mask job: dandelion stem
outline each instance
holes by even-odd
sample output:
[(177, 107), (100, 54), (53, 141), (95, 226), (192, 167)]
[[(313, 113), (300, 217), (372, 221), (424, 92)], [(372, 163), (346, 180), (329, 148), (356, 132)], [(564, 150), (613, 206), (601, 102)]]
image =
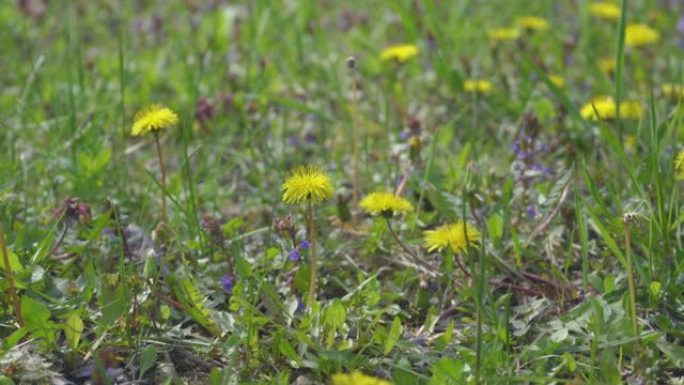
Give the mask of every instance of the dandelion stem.
[(479, 273), (476, 282), (476, 293), (477, 319), (476, 342), (476, 361), (475, 376), (477, 385), (481, 383), (482, 352), (483, 318), (483, 300), (484, 294), (485, 272), (485, 254), (484, 239), (480, 248), (481, 251), (479, 257)]
[(468, 270), (460, 261), (458, 257), (458, 255), (454, 255), (454, 260), (456, 264), (463, 272), (465, 276), (468, 280), (471, 279), (471, 276)]
[(431, 266), (419, 258), (418, 255), (413, 252), (398, 236), (394, 230), (391, 224), (390, 218), (385, 217), (388, 229), (392, 237), (407, 254), (412, 258), (413, 262), (425, 268), (429, 271), (433, 268)]
[(23, 325), (23, 320), (21, 314), (21, 306), (18, 299), (14, 282), (13, 270), (9, 260), (9, 253), (7, 247), (3, 229), (1, 224), (0, 226), (0, 246), (2, 250), (3, 260), (4, 265), (5, 269), (5, 273), (8, 285), (8, 298), (14, 307), (16, 319), (19, 325)]
[(625, 218), (623, 222), (626, 247), (625, 251), (627, 268), (630, 309), (630, 313), (632, 324), (633, 332), (636, 339), (636, 348), (637, 354), (639, 349), (639, 329), (637, 317), (636, 302), (636, 291), (633, 267), (631, 248), (631, 237), (629, 224), (629, 220)]
[(403, 250), (407, 253), (417, 262), (418, 258), (415, 253), (410, 250), (407, 245), (404, 244), (398, 236), (392, 227), (390, 219), (391, 218), (385, 217), (388, 229), (390, 233), (393, 238)]
[(359, 191), (359, 140), (360, 140), (358, 116), (357, 85), (357, 76), (355, 68), (351, 68), (352, 74), (352, 86), (351, 109), (353, 128), (352, 148), (353, 154), (353, 165), (352, 188), (352, 223), (355, 227), (358, 222), (358, 205), (359, 201), (358, 197)]
[(157, 152), (159, 160), (161, 176), (161, 184), (162, 188), (161, 195), (161, 221), (166, 222), (166, 186), (166, 173), (164, 161), (160, 143), (159, 135), (157, 131), (155, 131), (154, 134)]
[(309, 290), (307, 302), (307, 308), (311, 308), (316, 294), (317, 266), (316, 243), (315, 230), (313, 216), (313, 203), (310, 197), (307, 204), (307, 213), (308, 235), (311, 253), (310, 258), (310, 277)]

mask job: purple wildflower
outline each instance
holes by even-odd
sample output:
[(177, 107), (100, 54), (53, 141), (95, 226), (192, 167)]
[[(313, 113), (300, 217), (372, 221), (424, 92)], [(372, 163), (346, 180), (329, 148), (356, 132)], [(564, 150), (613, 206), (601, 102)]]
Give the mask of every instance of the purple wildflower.
[(291, 135), (288, 139), (289, 144), (294, 147), (297, 147), (301, 145), (301, 141), (299, 137), (295, 135)]
[(298, 297), (296, 298), (297, 302), (297, 306), (295, 310), (295, 313), (303, 313), (306, 308), (304, 302)]
[(230, 295), (232, 292), (234, 287), (234, 283), (232, 278), (229, 275), (225, 274), (227, 275), (223, 275), (220, 279), (221, 284), (226, 293)]
[(296, 247), (289, 252), (288, 256), (291, 261), (297, 261), (301, 258), (300, 251), (302, 249), (309, 249), (310, 245), (309, 241), (305, 240), (304, 240)]
[(310, 132), (309, 132), (304, 135), (304, 139), (307, 144), (314, 144), (316, 141), (316, 137), (314, 133)]
[(300, 255), (299, 248), (294, 248), (289, 252), (288, 256), (291, 261), (297, 261), (300, 259)]
[(575, 60), (574, 55), (570, 53), (564, 55), (564, 63), (566, 67), (568, 67), (574, 64)]
[(214, 114), (214, 107), (212, 103), (204, 97), (200, 97), (197, 103), (195, 116), (198, 121), (203, 122), (211, 118)]
[(680, 34), (684, 34), (684, 15), (683, 13), (680, 17), (676, 27), (676, 31)]

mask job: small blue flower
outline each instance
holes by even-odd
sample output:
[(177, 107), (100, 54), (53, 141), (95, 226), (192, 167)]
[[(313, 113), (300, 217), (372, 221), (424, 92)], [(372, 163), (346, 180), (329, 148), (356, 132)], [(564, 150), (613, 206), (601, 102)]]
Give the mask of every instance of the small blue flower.
[(295, 310), (295, 313), (303, 313), (306, 308), (304, 302), (298, 297), (296, 298), (297, 302), (297, 306)]
[(299, 248), (304, 249), (309, 249), (310, 245), (310, 242), (306, 240), (305, 240), (300, 243)]
[(289, 252), (288, 256), (291, 261), (297, 261), (300, 259), (300, 255), (299, 248), (294, 248)]
[(223, 288), (227, 293), (228, 294), (232, 294), (233, 289), (234, 285), (233, 279), (228, 275), (223, 275), (220, 279), (221, 284)]

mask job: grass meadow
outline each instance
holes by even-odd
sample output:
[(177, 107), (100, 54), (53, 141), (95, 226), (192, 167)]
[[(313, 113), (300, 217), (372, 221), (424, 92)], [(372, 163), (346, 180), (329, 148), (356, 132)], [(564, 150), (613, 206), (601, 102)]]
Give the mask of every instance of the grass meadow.
[(259, 0), (237, 1), (213, 0), (3, 0), (0, 11), (0, 384), (277, 384), (281, 385), (614, 384), (684, 384), (684, 252), (682, 245), (684, 162), (684, 2), (677, 0)]

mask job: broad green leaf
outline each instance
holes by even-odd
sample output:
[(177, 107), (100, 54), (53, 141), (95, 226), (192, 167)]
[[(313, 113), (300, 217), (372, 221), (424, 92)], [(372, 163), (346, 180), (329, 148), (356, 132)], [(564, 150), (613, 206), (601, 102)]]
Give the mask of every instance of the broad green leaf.
[(429, 383), (430, 385), (464, 383), (464, 373), (463, 373), (466, 362), (462, 360), (443, 358), (433, 365), (431, 369), (433, 375)]
[(334, 299), (323, 311), (322, 321), (327, 333), (327, 337), (326, 342), (330, 347), (334, 341), (335, 335), (338, 330), (342, 328), (346, 319), (346, 310), (340, 299)]
[(212, 334), (216, 335), (220, 334), (220, 330), (210, 315), (209, 309), (204, 306), (205, 300), (192, 280), (187, 278), (175, 279), (171, 277), (169, 283), (177, 300), (182, 304), (186, 312), (199, 324)]
[(616, 282), (616, 277), (613, 275), (609, 274), (604, 278), (603, 285), (604, 289), (604, 293), (610, 293), (617, 289), (615, 284)]
[(664, 341), (656, 342), (656, 345), (662, 353), (664, 353), (675, 367), (680, 368), (684, 368), (684, 347), (677, 345)]
[(487, 228), (489, 235), (493, 241), (498, 242), (502, 238), (503, 234), (503, 218), (499, 214), (495, 213), (490, 216), (487, 222)]
[(571, 372), (575, 372), (577, 368), (577, 363), (573, 356), (569, 353), (564, 353), (562, 356), (564, 360), (566, 365), (570, 371)]
[(57, 326), (54, 322), (50, 320), (51, 312), (43, 303), (28, 296), (23, 296), (21, 302), (22, 307), (21, 312), (24, 323), (23, 327), (29, 332), (33, 338), (43, 338), (45, 345), (50, 346), (55, 342)]
[(29, 333), (29, 330), (25, 327), (21, 327), (15, 331), (6, 338), (4, 340), (2, 345), (4, 349), (8, 350), (15, 346), (21, 339)]
[(213, 368), (210, 373), (210, 385), (222, 385), (230, 383), (228, 379), (230, 378), (229, 376), (230, 366), (223, 369), (219, 368)]
[(453, 321), (450, 321), (448, 325), (447, 324), (447, 328), (440, 338), (437, 340), (436, 347), (437, 350), (441, 351), (445, 350), (448, 345), (450, 344), (453, 337), (454, 325)]
[(72, 312), (67, 318), (64, 328), (65, 338), (66, 336), (67, 344), (71, 350), (75, 350), (77, 349), (82, 334), (84, 329), (84, 325), (78, 313), (79, 312)]
[(41, 302), (25, 295), (21, 300), (21, 313), (24, 324), (28, 329), (37, 329), (44, 328), (51, 316), (50, 310)]
[(300, 265), (295, 274), (294, 281), (294, 285), (298, 293), (304, 294), (308, 292), (310, 273), (310, 269), (308, 264), (300, 264)]
[(77, 154), (77, 159), (79, 167), (83, 172), (86, 176), (91, 177), (99, 174), (105, 167), (111, 159), (112, 153), (110, 148), (106, 148), (96, 154), (92, 155), (82, 152)]
[[(9, 248), (7, 249), (8, 253), (8, 258), (10, 267), (14, 273), (18, 273), (23, 272), (24, 269), (20, 261), (18, 256), (10, 249)], [(4, 258), (3, 256), (2, 263), (0, 263), (0, 267), (4, 272), (6, 268), (6, 267), (4, 263)]]
[(245, 279), (251, 276), (252, 275), (252, 271), (250, 263), (245, 259), (238, 255), (236, 256), (235, 257), (235, 265), (236, 271), (237, 273), (240, 278)]
[(120, 288), (115, 291), (112, 294), (109, 298), (109, 302), (105, 303), (101, 310), (102, 311), (102, 315), (99, 322), (106, 326), (112, 326), (115, 321), (121, 317), (127, 312), (128, 308), (128, 302), (123, 289), (124, 288)]
[(292, 344), (283, 336), (283, 338), (280, 338), (278, 342), (278, 348), (281, 354), (282, 354), (289, 359), (297, 363), (297, 364), (301, 363), (301, 358), (294, 348)]
[(399, 317), (395, 317), (393, 321), (387, 338), (384, 344), (384, 355), (389, 354), (396, 344), (401, 336), (403, 331), (403, 327), (401, 321)]
[(235, 233), (236, 235), (238, 229), (244, 224), (245, 220), (241, 217), (237, 217), (230, 220), (221, 227), (221, 230), (224, 236), (231, 237), (235, 236)]
[(148, 345), (142, 352), (140, 356), (140, 377), (142, 377), (154, 364), (156, 360), (156, 356), (157, 352), (155, 345)]

